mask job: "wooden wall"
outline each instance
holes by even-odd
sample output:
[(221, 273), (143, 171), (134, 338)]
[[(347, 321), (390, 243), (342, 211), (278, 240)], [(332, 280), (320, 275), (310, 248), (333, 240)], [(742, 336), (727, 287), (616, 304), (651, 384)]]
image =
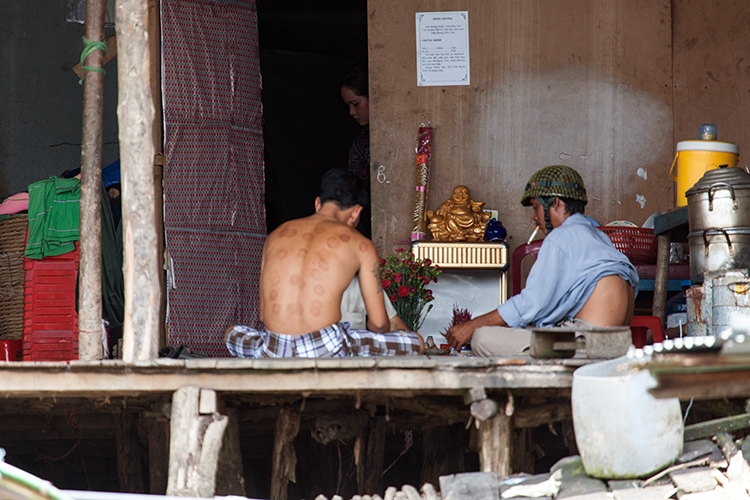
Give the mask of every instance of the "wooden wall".
[[(414, 149), (419, 123), (428, 121), (435, 129), (427, 206), (434, 210), (448, 197), (456, 184), (467, 184), (473, 198), (496, 210), (508, 230), (511, 249), (526, 241), (532, 229), (531, 214), (519, 202), (525, 183), (534, 171), (549, 164), (566, 164), (581, 172), (590, 194), (586, 213), (603, 223), (626, 218), (640, 225), (654, 212), (674, 209), (674, 189), (668, 173), (677, 140), (691, 139), (700, 122), (717, 123), (721, 140), (739, 143), (741, 152), (748, 146), (742, 120), (748, 108), (748, 60), (743, 59), (750, 41), (747, 4), (741, 0), (720, 3), (686, 0), (368, 0), (371, 122), (371, 148), (373, 167), (373, 239), (383, 254), (409, 242), (414, 182)], [(417, 87), (415, 12), (469, 11), (471, 86)]]
[(673, 62), (674, 136), (675, 142), (694, 138), (698, 126), (702, 123), (715, 123), (718, 127), (718, 139), (738, 144), (740, 148), (740, 165), (750, 164), (750, 130), (748, 124), (750, 113), (750, 3), (745, 0), (722, 0), (718, 2), (704, 2), (697, 0), (672, 0), (674, 51)]

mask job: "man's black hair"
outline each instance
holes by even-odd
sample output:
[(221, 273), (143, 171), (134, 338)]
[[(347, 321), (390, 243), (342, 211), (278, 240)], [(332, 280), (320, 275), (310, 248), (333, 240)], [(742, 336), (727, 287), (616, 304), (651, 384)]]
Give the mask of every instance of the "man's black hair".
[(367, 188), (359, 177), (347, 170), (335, 168), (327, 171), (322, 177), (320, 191), (320, 198), (321, 204), (328, 202), (334, 202), (342, 209), (347, 209), (357, 205), (364, 207), (369, 206), (369, 193)]
[(585, 212), (585, 203), (581, 201), (568, 198), (559, 198), (564, 203), (565, 207), (565, 213), (571, 215), (578, 213), (583, 215)]

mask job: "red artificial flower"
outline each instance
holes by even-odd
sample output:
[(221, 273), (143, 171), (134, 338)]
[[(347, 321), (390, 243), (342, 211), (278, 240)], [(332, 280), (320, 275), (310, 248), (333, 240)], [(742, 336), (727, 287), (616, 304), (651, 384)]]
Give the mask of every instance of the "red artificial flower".
[(430, 266), (432, 263), (431, 259), (427, 258), (424, 259), (424, 263), (426, 266)]
[(425, 285), (429, 284), (430, 280), (430, 278), (426, 276), (421, 278), (423, 279), (422, 280)]
[(390, 280), (386, 279), (384, 279), (381, 284), (384, 289), (387, 289), (391, 284)]
[(402, 274), (398, 273), (394, 273), (392, 277), (394, 282), (397, 283), (401, 283), (402, 279)]
[(398, 289), (398, 296), (403, 298), (408, 296), (409, 294), (409, 289), (405, 285), (401, 285)]
[(398, 298), (396, 294), (391, 294), (390, 296), (389, 294), (389, 299), (391, 302), (395, 302), (397, 299)]
[(386, 259), (382, 258), (381, 257), (380, 262), (381, 267), (386, 265)]

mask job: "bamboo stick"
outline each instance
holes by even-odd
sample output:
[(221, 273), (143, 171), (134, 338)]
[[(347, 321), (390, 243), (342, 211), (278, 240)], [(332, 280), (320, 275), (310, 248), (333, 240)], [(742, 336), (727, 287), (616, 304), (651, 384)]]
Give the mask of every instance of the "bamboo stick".
[[(83, 124), (81, 167), (80, 233), (79, 292), (79, 358), (85, 360), (102, 359), (102, 312), (101, 279), (102, 266), (101, 257), (101, 165), (104, 74), (96, 71), (84, 71)], [(91, 41), (103, 41), (105, 25), (105, 0), (87, 0), (85, 20), (85, 38)], [(102, 68), (104, 59), (104, 50), (93, 50), (84, 61), (87, 67)]]

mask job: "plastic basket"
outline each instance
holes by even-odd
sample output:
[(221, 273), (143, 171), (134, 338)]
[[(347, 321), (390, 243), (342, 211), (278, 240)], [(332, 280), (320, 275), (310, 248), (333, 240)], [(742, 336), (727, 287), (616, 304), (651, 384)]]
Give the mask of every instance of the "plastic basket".
[(651, 264), (655, 264), (657, 259), (657, 241), (653, 229), (622, 226), (600, 226), (599, 229), (608, 235), (616, 249), (624, 254), (634, 263)]

